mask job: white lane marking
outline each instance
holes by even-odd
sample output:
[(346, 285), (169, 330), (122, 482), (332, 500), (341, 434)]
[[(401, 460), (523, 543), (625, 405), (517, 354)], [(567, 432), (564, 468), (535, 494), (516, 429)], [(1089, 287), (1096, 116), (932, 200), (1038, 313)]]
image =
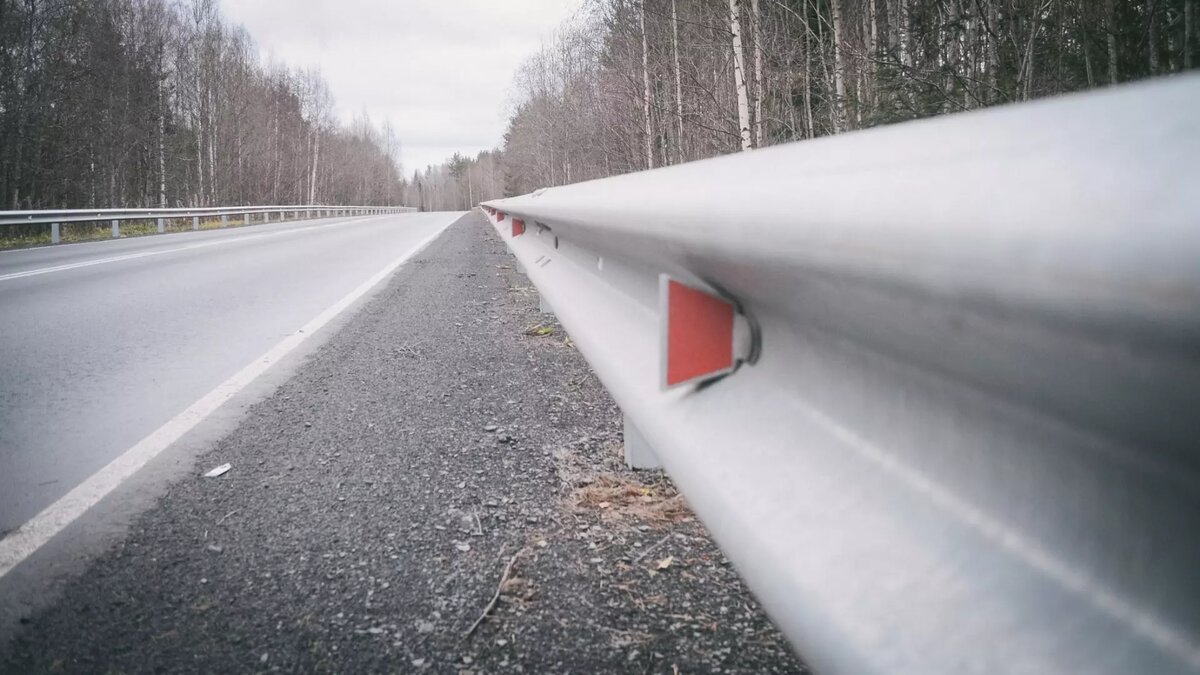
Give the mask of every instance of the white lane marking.
[(0, 275), (0, 282), (44, 274), (148, 257), (245, 241), (308, 232), (347, 225), (362, 221), (364, 219), (355, 219), (309, 227), (295, 228), (282, 231), (254, 234), (245, 236), (226, 238), (167, 249), (141, 252), (96, 259)]
[(452, 218), (414, 248), (404, 254), (371, 277), (340, 300), (283, 340), (146, 437), (17, 529), (0, 540), (0, 579), (155, 457), (181, 437), (386, 278), (406, 261), (426, 247), (458, 218)]
[(992, 518), (947, 488), (908, 465), (885, 449), (871, 442), (811, 405), (795, 400), (794, 406), (878, 468), (897, 478), (915, 492), (927, 498), (933, 504), (1067, 590), (1080, 596), (1102, 612), (1166, 652), (1174, 655), (1194, 669), (1200, 669), (1200, 648), (1182, 631), (1105, 589), (1083, 571), (1077, 570), (1026, 538), (1019, 532)]

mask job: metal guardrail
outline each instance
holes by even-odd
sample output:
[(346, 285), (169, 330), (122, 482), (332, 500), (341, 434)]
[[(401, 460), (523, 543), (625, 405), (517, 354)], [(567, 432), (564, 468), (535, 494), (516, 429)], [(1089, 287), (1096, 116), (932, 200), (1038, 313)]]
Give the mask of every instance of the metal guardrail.
[(199, 230), (202, 218), (221, 217), (221, 227), (228, 227), (230, 217), (242, 217), (245, 224), (250, 224), (253, 216), (260, 216), (263, 223), (270, 222), (273, 215), (278, 215), (280, 220), (286, 220), (289, 213), (296, 219), (302, 218), (379, 215), (417, 211), (412, 207), (293, 205), (289, 206), (259, 206), (146, 209), (47, 210), (27, 211), (0, 211), (0, 227), (15, 225), (49, 224), (51, 228), (51, 240), (54, 245), (61, 242), (60, 224), (69, 223), (110, 221), (112, 226), (112, 238), (120, 237), (120, 222), (134, 220), (156, 220), (158, 233), (164, 233), (167, 220), (191, 218), (193, 230)]
[(1200, 77), (1189, 76), (856, 133), (563, 187), (483, 204), (499, 231), (627, 417), (627, 442), (647, 444), (798, 651), (821, 673), (1200, 673), (1200, 114)]

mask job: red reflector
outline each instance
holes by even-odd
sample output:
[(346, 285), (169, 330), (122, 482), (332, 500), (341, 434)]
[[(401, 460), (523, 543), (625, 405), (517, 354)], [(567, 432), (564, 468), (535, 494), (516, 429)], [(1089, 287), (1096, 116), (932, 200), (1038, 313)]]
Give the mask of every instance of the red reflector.
[(525, 231), (525, 225), (523, 219), (512, 218), (512, 236), (515, 237), (522, 235)]
[(497, 211), (495, 214), (497, 219), (498, 223), (503, 221), (505, 214), (502, 212)]
[(660, 282), (660, 307), (664, 315), (663, 338), (663, 385), (669, 387), (730, 372), (734, 369), (733, 341), (735, 310), (733, 303), (711, 293), (687, 286), (663, 275)]

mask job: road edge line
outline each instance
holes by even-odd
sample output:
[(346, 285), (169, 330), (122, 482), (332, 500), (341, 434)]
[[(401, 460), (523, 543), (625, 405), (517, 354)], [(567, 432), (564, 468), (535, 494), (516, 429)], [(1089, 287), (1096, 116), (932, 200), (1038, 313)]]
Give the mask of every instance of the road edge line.
[(0, 580), (139, 470), (195, 427), (322, 328), (394, 273), (398, 268), (425, 249), (459, 219), (448, 222), (426, 239), (372, 276), (345, 296), (216, 387), (26, 522), (0, 540)]

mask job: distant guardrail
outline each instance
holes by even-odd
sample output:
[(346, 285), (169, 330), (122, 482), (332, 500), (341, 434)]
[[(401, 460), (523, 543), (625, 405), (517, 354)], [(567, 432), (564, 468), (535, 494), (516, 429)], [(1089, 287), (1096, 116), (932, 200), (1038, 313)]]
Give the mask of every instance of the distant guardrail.
[(898, 125), (487, 201), (483, 208), (627, 418), (627, 439), (648, 445), (801, 655), (821, 673), (1200, 673), (1200, 113), (1200, 76), (1184, 77)]
[(192, 230), (199, 230), (202, 218), (220, 218), (222, 227), (228, 226), (231, 218), (244, 218), (244, 224), (250, 224), (253, 217), (258, 217), (260, 223), (271, 222), (274, 215), (280, 220), (287, 219), (287, 214), (291, 214), (294, 219), (304, 218), (378, 215), (417, 211), (414, 207), (347, 206), (303, 205), (286, 205), (282, 206), (257, 206), (178, 208), (68, 210), (0, 211), (0, 226), (45, 224), (51, 227), (51, 243), (58, 244), (61, 240), (61, 225), (68, 223), (91, 222), (111, 222), (113, 239), (120, 237), (120, 222), (135, 220), (156, 220), (158, 233), (165, 233), (166, 221), (191, 218)]

